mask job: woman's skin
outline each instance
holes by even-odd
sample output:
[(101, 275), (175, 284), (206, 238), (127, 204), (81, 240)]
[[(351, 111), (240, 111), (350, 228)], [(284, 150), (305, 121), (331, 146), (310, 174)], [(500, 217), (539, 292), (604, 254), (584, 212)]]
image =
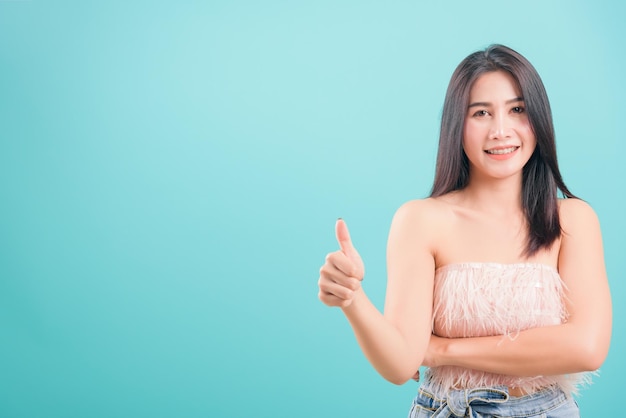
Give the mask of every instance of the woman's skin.
[[(340, 306), (352, 327), (360, 347), (370, 362), (384, 378), (396, 384), (402, 384), (412, 377), (420, 365), (431, 366), (451, 365), (516, 376), (554, 375), (595, 370), (600, 367), (608, 352), (611, 330), (611, 301), (605, 269), (599, 221), (590, 206), (579, 199), (560, 200), (559, 211), (563, 234), (551, 247), (526, 258), (522, 255), (526, 244), (527, 227), (521, 204), (522, 169), (534, 151), (536, 143), (524, 106), (519, 87), (508, 73), (496, 71), (480, 76), (472, 87), (465, 121), (463, 146), (470, 163), (470, 183), (463, 189), (435, 198), (410, 201), (399, 208), (392, 221), (387, 248), (388, 279), (384, 313), (380, 313), (370, 301), (360, 285), (364, 275), (363, 262), (351, 241), (345, 221), (338, 220), (335, 233), (341, 250), (329, 254), (320, 270), (319, 297), (327, 306)], [(570, 317), (565, 324), (522, 331), (514, 340), (502, 336), (449, 339), (431, 335), (434, 274), (437, 267), (460, 262), (539, 263), (556, 267), (567, 288), (567, 307)]]

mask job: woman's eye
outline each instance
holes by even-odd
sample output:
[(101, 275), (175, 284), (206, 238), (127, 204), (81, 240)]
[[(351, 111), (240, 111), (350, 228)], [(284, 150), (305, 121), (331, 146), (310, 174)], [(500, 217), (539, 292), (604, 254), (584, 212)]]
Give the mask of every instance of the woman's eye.
[(515, 106), (517, 107), (512, 108), (512, 111), (515, 113), (522, 113), (526, 110), (524, 108), (520, 106)]
[(488, 112), (485, 110), (480, 110), (474, 113), (475, 118), (476, 117), (480, 117), (488, 115)]

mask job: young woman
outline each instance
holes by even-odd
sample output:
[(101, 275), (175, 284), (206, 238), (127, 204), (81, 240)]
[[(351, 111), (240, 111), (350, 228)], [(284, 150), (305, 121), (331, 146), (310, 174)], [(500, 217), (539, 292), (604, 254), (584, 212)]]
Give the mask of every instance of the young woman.
[(496, 44), (463, 60), (454, 72), (445, 97), (434, 186), (430, 198), (408, 202), (399, 208), (392, 221), (387, 248), (388, 278), (384, 315), (369, 301), (361, 285), (364, 274), (363, 264), (343, 220), (337, 220), (336, 233), (340, 250), (329, 254), (320, 270), (319, 297), (324, 304), (342, 308), (367, 359), (384, 378), (399, 385), (414, 377), (420, 365), (429, 367), (409, 413), (409, 417), (579, 417), (578, 408), (571, 395), (590, 372), (599, 368), (608, 353), (611, 331), (611, 301), (605, 269), (600, 226), (592, 207), (569, 192), (559, 172), (551, 113), (543, 83), (532, 65), (520, 53)]

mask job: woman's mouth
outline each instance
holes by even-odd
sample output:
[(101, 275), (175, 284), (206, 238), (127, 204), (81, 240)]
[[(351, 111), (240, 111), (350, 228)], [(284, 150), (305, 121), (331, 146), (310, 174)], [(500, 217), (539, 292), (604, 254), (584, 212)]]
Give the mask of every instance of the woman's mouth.
[(515, 151), (520, 147), (518, 146), (511, 146), (513, 147), (495, 149), (487, 150), (485, 150), (486, 153), (494, 155), (502, 155), (511, 153)]

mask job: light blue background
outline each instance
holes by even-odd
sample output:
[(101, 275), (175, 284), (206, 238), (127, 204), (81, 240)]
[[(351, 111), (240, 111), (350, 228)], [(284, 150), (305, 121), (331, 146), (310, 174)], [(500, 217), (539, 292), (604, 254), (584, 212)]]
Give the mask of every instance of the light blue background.
[(448, 79), (457, 63), (471, 52), (494, 42), (507, 44), (528, 57), (542, 75), (553, 105), (561, 168), (569, 188), (594, 206), (603, 225), (606, 259), (615, 305), (612, 350), (595, 384), (583, 391), (579, 403), (586, 418), (616, 414), (625, 374), (624, 303), (624, 150), (626, 7), (619, 1), (436, 2), (314, 1), (0, 1), (0, 417), (404, 417), (418, 385), (392, 386), (376, 374), (362, 355), (341, 312), (324, 307), (317, 299), (317, 272), (327, 252), (335, 250), (334, 221), (339, 215), (346, 219), (367, 266), (366, 291), (381, 310), (384, 301), (386, 236), (392, 215), (402, 202), (426, 196), (432, 183), (440, 111)]

